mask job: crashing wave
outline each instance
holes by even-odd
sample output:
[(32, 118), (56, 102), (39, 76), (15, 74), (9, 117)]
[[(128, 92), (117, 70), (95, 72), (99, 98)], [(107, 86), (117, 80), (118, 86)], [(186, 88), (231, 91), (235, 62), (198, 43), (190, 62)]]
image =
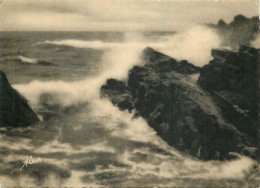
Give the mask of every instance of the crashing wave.
[(31, 58), (23, 56), (19, 55), (21, 56), (16, 56), (15, 60), (25, 64), (40, 65), (47, 66), (52, 65), (52, 63), (47, 61), (40, 60), (34, 59), (36, 58)]
[(36, 64), (38, 63), (38, 60), (36, 59), (23, 56), (17, 56), (16, 59), (23, 63)]
[(119, 47), (119, 46), (124, 44), (122, 43), (108, 42), (104, 42), (97, 40), (98, 41), (93, 41), (77, 40), (71, 39), (69, 40), (59, 40), (51, 41), (47, 40), (43, 42), (36, 43), (36, 45), (48, 44), (50, 45), (67, 46), (77, 48), (84, 48), (101, 49), (106, 49), (114, 47)]

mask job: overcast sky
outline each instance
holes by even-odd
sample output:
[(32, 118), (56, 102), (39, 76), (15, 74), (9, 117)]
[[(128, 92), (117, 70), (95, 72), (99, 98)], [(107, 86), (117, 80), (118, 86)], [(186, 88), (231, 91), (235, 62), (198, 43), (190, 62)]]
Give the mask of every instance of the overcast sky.
[(215, 23), (221, 18), (228, 22), (237, 14), (242, 14), (250, 17), (258, 15), (258, 0), (211, 0), (147, 0), (4, 0), (0, 7), (0, 31), (11, 31), (15, 30), (24, 31), (48, 31), (52, 30), (67, 31), (135, 31), (165, 31), (182, 30), (195, 24), (200, 23)]

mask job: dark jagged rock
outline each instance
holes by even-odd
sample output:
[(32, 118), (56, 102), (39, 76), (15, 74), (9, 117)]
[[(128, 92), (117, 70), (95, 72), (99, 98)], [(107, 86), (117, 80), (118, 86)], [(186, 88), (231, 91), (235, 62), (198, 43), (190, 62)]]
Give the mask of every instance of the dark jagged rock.
[(257, 92), (258, 82), (257, 77), (258, 51), (257, 49), (245, 46), (241, 46), (238, 52), (224, 52), (224, 53), (220, 50), (214, 50), (212, 54), (214, 58), (210, 63), (202, 68), (198, 83), (201, 87), (210, 92), (221, 108), (224, 116), (229, 122), (235, 125), (238, 129), (252, 137), (257, 141), (256, 135), (258, 130), (257, 117)]
[(108, 79), (106, 85), (102, 86), (102, 89), (111, 90), (117, 91), (120, 92), (124, 92), (126, 88), (126, 86), (124, 82), (115, 80), (116, 79)]
[[(256, 158), (256, 146), (253, 135), (236, 125), (240, 121), (249, 124), (245, 118), (239, 114), (239, 119), (237, 113), (239, 106), (235, 107), (218, 93), (205, 91), (201, 87), (197, 85), (197, 80), (193, 80), (189, 73), (195, 73), (200, 69), (186, 62), (179, 62), (150, 48), (146, 48), (143, 52), (143, 58), (146, 63), (144, 66), (135, 66), (129, 72), (128, 83), (114, 80), (109, 80), (101, 89), (102, 96), (108, 96), (115, 105), (119, 106), (120, 102), (125, 101), (129, 105), (121, 106), (121, 109), (136, 110), (136, 114), (145, 118), (150, 126), (154, 128), (158, 134), (168, 143), (178, 149), (204, 160), (218, 159), (222, 160), (235, 157), (228, 154), (230, 152), (235, 152)], [(216, 54), (220, 60), (216, 65), (217, 70), (226, 63), (226, 58), (242, 58), (236, 53), (220, 51), (216, 51), (212, 54)], [(204, 74), (209, 75), (216, 79), (221, 79), (212, 72)], [(252, 50), (242, 47), (240, 53), (244, 53)], [(240, 72), (240, 74), (249, 74), (251, 68), (246, 72)], [(210, 87), (222, 87), (222, 85), (218, 84)], [(243, 59), (251, 62), (253, 59), (248, 58)], [(226, 117), (232, 115), (233, 121)], [(240, 66), (243, 64), (239, 63), (235, 66)], [(207, 70), (203, 67), (202, 72)], [(226, 79), (231, 79), (231, 76)]]
[(134, 108), (134, 103), (133, 98), (130, 92), (130, 90), (129, 92), (126, 85), (124, 82), (115, 80), (116, 79), (108, 79), (106, 85), (102, 86), (101, 89), (102, 93), (102, 97), (108, 97), (110, 98), (112, 103), (117, 106), (122, 110), (128, 109), (131, 112)]
[(155, 66), (160, 69), (159, 70), (159, 71), (164, 72), (176, 71), (176, 72), (184, 74), (190, 74), (194, 73), (199, 72), (199, 67), (194, 66), (193, 64), (189, 63), (185, 60), (178, 62), (174, 59), (168, 56), (156, 51), (149, 47), (148, 46), (145, 50), (144, 48), (143, 58), (146, 62), (150, 63), (150, 66)]
[(217, 25), (212, 24), (208, 24), (209, 27), (216, 29), (217, 33), (221, 36), (223, 37), (223, 41), (224, 45), (228, 46), (234, 49), (236, 49), (241, 45), (249, 45), (251, 41), (255, 38), (257, 33), (259, 33), (259, 21), (258, 17), (256, 17), (248, 18), (242, 15), (238, 15), (233, 18), (235, 19), (228, 24), (226, 24), (222, 19), (220, 20), (219, 21)]
[(219, 20), (217, 25), (222, 27), (227, 25), (227, 23), (223, 20), (221, 19)]
[(22, 96), (15, 90), (11, 87), (4, 73), (0, 71), (0, 123), (0, 127), (19, 127), (28, 126), (35, 123), (39, 120), (37, 116), (32, 110), (28, 104), (25, 98)]

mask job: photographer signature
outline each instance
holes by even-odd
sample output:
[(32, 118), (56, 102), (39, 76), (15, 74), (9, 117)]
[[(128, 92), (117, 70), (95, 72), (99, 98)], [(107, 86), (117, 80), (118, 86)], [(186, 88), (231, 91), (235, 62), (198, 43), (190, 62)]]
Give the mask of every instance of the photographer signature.
[(23, 165), (20, 170), (21, 171), (25, 166), (26, 168), (29, 163), (30, 165), (33, 164), (40, 163), (42, 161), (41, 158), (33, 159), (33, 157), (31, 156), (27, 156), (25, 161)]

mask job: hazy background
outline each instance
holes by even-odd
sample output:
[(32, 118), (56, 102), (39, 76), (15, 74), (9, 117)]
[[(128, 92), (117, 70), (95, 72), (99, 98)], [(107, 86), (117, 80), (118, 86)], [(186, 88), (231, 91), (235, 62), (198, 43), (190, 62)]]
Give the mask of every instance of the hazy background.
[(184, 30), (194, 25), (202, 23), (215, 23), (221, 18), (229, 23), (235, 15), (240, 14), (250, 17), (258, 15), (258, 1), (256, 0), (193, 0), (185, 0), (183, 1), (171, 0), (98, 0), (4, 0), (0, 8), (0, 31), (90, 31), (161, 31)]

